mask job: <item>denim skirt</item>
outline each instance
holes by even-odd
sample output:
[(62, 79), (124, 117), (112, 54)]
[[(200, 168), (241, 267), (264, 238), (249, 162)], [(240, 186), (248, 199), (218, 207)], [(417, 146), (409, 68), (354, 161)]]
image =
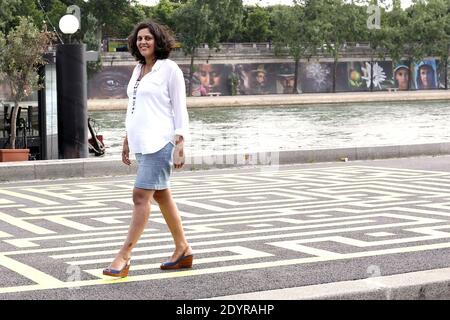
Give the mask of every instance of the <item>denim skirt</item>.
[(172, 172), (173, 158), (173, 152), (174, 146), (170, 141), (161, 149), (155, 153), (147, 154), (136, 153), (135, 155), (138, 165), (135, 186), (137, 188), (153, 190), (162, 190), (170, 187), (169, 179)]

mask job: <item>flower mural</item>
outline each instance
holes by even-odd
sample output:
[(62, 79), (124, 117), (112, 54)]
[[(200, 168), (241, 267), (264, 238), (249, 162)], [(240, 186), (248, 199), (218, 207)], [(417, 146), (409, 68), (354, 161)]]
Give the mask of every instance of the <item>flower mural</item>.
[[(372, 71), (373, 69), (373, 86), (382, 89), (381, 83), (382, 84), (386, 79), (386, 75), (383, 68), (376, 62), (373, 66)], [(365, 62), (365, 67), (361, 68), (363, 72), (364, 75), (362, 77), (366, 82), (367, 87), (370, 88), (371, 74), (371, 66), (369, 62)]]
[(328, 77), (329, 77), (330, 71), (327, 67), (323, 66), (319, 63), (309, 63), (306, 67), (306, 77), (313, 80), (317, 88), (321, 88), (326, 86)]

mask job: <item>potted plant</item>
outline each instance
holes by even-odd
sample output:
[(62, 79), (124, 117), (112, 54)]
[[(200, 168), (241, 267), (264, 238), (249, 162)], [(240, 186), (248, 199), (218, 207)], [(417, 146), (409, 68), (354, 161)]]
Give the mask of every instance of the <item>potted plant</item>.
[[(7, 161), (28, 160), (29, 149), (16, 149), (17, 125), (17, 117), (19, 109), (19, 103), (32, 93), (40, 88), (38, 71), (39, 67), (45, 64), (44, 55), (54, 38), (53, 33), (46, 31), (40, 31), (27, 17), (21, 17), (17, 26), (5, 36), (0, 30), (0, 75), (6, 82), (10, 89), (10, 100), (14, 103), (14, 108), (10, 118), (11, 119), (10, 130), (10, 149), (0, 149), (0, 161)], [(9, 156), (19, 155), (19, 159), (11, 158)]]

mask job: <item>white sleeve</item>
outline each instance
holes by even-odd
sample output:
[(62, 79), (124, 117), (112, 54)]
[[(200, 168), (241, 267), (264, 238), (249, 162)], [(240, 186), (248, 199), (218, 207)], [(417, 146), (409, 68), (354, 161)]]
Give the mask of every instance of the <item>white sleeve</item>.
[(189, 124), (189, 118), (187, 110), (186, 99), (186, 92), (185, 83), (182, 71), (177, 65), (172, 72), (169, 81), (169, 94), (174, 114), (175, 135), (180, 135), (184, 137), (185, 142), (190, 141)]

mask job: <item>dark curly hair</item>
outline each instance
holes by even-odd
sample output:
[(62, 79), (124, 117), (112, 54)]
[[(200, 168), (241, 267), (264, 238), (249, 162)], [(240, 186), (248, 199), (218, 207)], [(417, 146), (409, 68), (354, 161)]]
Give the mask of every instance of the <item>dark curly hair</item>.
[(168, 58), (172, 49), (174, 48), (175, 42), (174, 36), (173, 36), (171, 31), (165, 26), (153, 21), (146, 21), (138, 24), (128, 38), (128, 48), (130, 53), (142, 64), (146, 64), (145, 59), (140, 53), (137, 44), (137, 38), (138, 32), (142, 29), (147, 28), (154, 37), (155, 41), (155, 55), (156, 59), (164, 59)]

